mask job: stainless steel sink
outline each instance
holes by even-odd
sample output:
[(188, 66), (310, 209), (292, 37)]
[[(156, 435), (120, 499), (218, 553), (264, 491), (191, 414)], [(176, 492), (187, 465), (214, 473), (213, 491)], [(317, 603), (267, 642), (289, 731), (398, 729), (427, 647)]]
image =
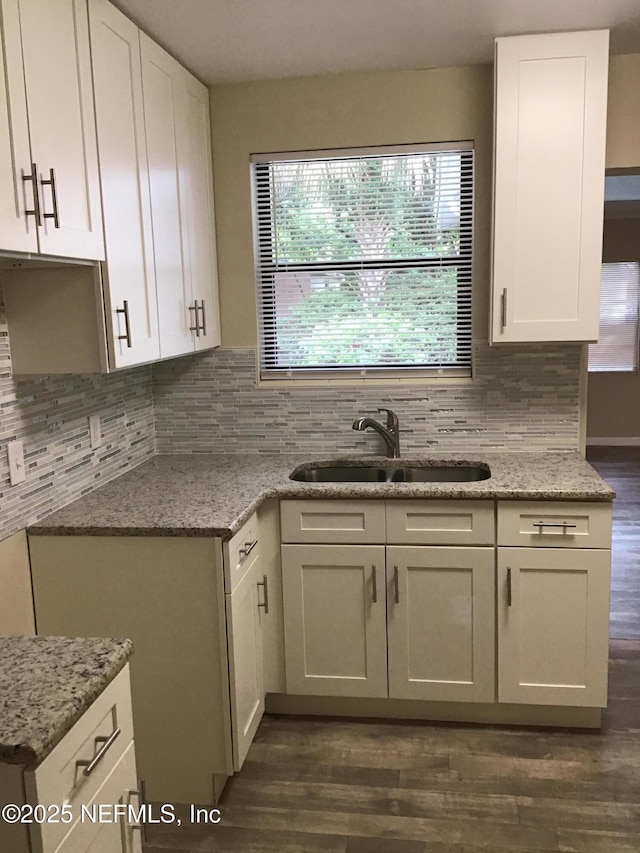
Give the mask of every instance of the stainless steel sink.
[(313, 467), (295, 471), (290, 475), (290, 479), (305, 482), (387, 482), (389, 472), (385, 468), (371, 467), (343, 466), (329, 466), (325, 467)]
[(372, 466), (337, 465), (312, 467), (293, 470), (290, 479), (301, 482), (326, 482), (330, 483), (345, 482), (409, 483), (416, 482), (472, 482), (487, 479), (491, 476), (489, 466), (481, 464), (437, 465), (415, 465), (382, 467)]
[(488, 466), (478, 465), (436, 466), (430, 466), (400, 467), (393, 470), (390, 480), (392, 482), (471, 482), (485, 480), (491, 476)]

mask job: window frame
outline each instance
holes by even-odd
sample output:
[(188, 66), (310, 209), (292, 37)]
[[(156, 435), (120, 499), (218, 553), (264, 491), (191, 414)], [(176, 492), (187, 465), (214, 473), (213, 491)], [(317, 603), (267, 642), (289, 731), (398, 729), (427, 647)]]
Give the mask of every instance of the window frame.
[[(311, 384), (318, 380), (343, 382), (392, 381), (410, 381), (424, 378), (451, 381), (470, 380), (473, 376), (473, 308), (475, 193), (475, 147), (472, 140), (461, 141), (373, 147), (252, 154), (250, 158), (255, 277), (257, 300), (258, 349), (257, 356), (258, 378), (261, 383), (290, 381)], [(439, 151), (469, 154), (461, 161), (460, 250), (459, 255), (414, 258), (409, 260), (289, 263), (281, 272), (325, 272), (362, 269), (364, 265), (376, 269), (422, 268), (427, 270), (446, 266), (463, 270), (468, 279), (458, 280), (457, 295), (459, 308), (456, 340), (458, 348), (465, 352), (465, 364), (456, 366), (428, 365), (282, 367), (274, 366), (275, 356), (269, 356), (267, 342), (277, 342), (275, 299), (275, 284), (272, 284), (268, 304), (265, 298), (264, 278), (271, 273), (275, 279), (279, 266), (264, 255), (264, 246), (272, 244), (274, 216), (269, 217), (268, 227), (259, 215), (258, 204), (259, 187), (258, 172), (272, 163), (291, 161), (342, 159), (365, 157), (391, 157), (395, 155), (428, 154)], [(471, 173), (467, 177), (468, 187), (462, 192), (464, 169)], [(273, 192), (269, 188), (269, 199), (273, 201)]]

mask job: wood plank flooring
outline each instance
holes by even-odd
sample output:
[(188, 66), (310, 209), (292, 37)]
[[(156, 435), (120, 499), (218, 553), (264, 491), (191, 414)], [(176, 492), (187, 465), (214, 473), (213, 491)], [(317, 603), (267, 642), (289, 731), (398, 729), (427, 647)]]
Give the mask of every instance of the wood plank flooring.
[(640, 853), (640, 584), (637, 580), (640, 558), (640, 448), (635, 456), (598, 451), (593, 463), (619, 493), (614, 520), (614, 582), (609, 699), (602, 732), (586, 732), (265, 716), (241, 772), (229, 782), (220, 806), (223, 821), (216, 827), (184, 825), (150, 831), (145, 853), (380, 853), (550, 853)]
[(615, 638), (640, 639), (640, 448), (616, 447), (593, 447), (588, 450), (587, 459), (603, 478), (616, 490), (617, 496), (614, 502), (610, 636)]

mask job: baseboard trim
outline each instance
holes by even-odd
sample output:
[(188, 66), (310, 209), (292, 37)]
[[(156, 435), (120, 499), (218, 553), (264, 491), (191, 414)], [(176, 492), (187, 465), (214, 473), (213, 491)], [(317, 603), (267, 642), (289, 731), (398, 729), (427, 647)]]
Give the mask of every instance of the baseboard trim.
[(626, 446), (633, 447), (640, 446), (640, 437), (624, 437), (587, 437), (586, 442), (587, 446)]
[(326, 697), (277, 694), (266, 694), (266, 712), (278, 714), (334, 716), (468, 723), (545, 727), (561, 727), (598, 729), (601, 725), (601, 708), (502, 704), (433, 702), (416, 700), (368, 699), (349, 697)]

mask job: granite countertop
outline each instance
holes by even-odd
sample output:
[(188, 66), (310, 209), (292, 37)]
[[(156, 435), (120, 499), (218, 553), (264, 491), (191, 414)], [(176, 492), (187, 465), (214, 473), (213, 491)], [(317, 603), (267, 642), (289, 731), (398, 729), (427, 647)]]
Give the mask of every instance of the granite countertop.
[[(311, 459), (308, 455), (163, 455), (157, 456), (28, 528), (30, 535), (119, 535), (218, 536), (226, 539), (233, 535), (266, 498), (390, 499), (399, 498), (532, 499), (610, 501), (616, 496), (613, 490), (578, 453), (490, 453), (474, 452), (464, 456), (423, 456), (391, 460), (384, 457), (352, 457)], [(357, 465), (386, 465), (487, 463), (491, 469), (491, 478), (476, 482), (450, 483), (306, 483), (289, 480), (289, 474), (296, 468), (347, 461)]]
[(125, 665), (132, 652), (132, 641), (94, 638), (32, 637), (0, 637), (0, 762), (23, 765), (39, 764), (67, 734), (75, 723)]

